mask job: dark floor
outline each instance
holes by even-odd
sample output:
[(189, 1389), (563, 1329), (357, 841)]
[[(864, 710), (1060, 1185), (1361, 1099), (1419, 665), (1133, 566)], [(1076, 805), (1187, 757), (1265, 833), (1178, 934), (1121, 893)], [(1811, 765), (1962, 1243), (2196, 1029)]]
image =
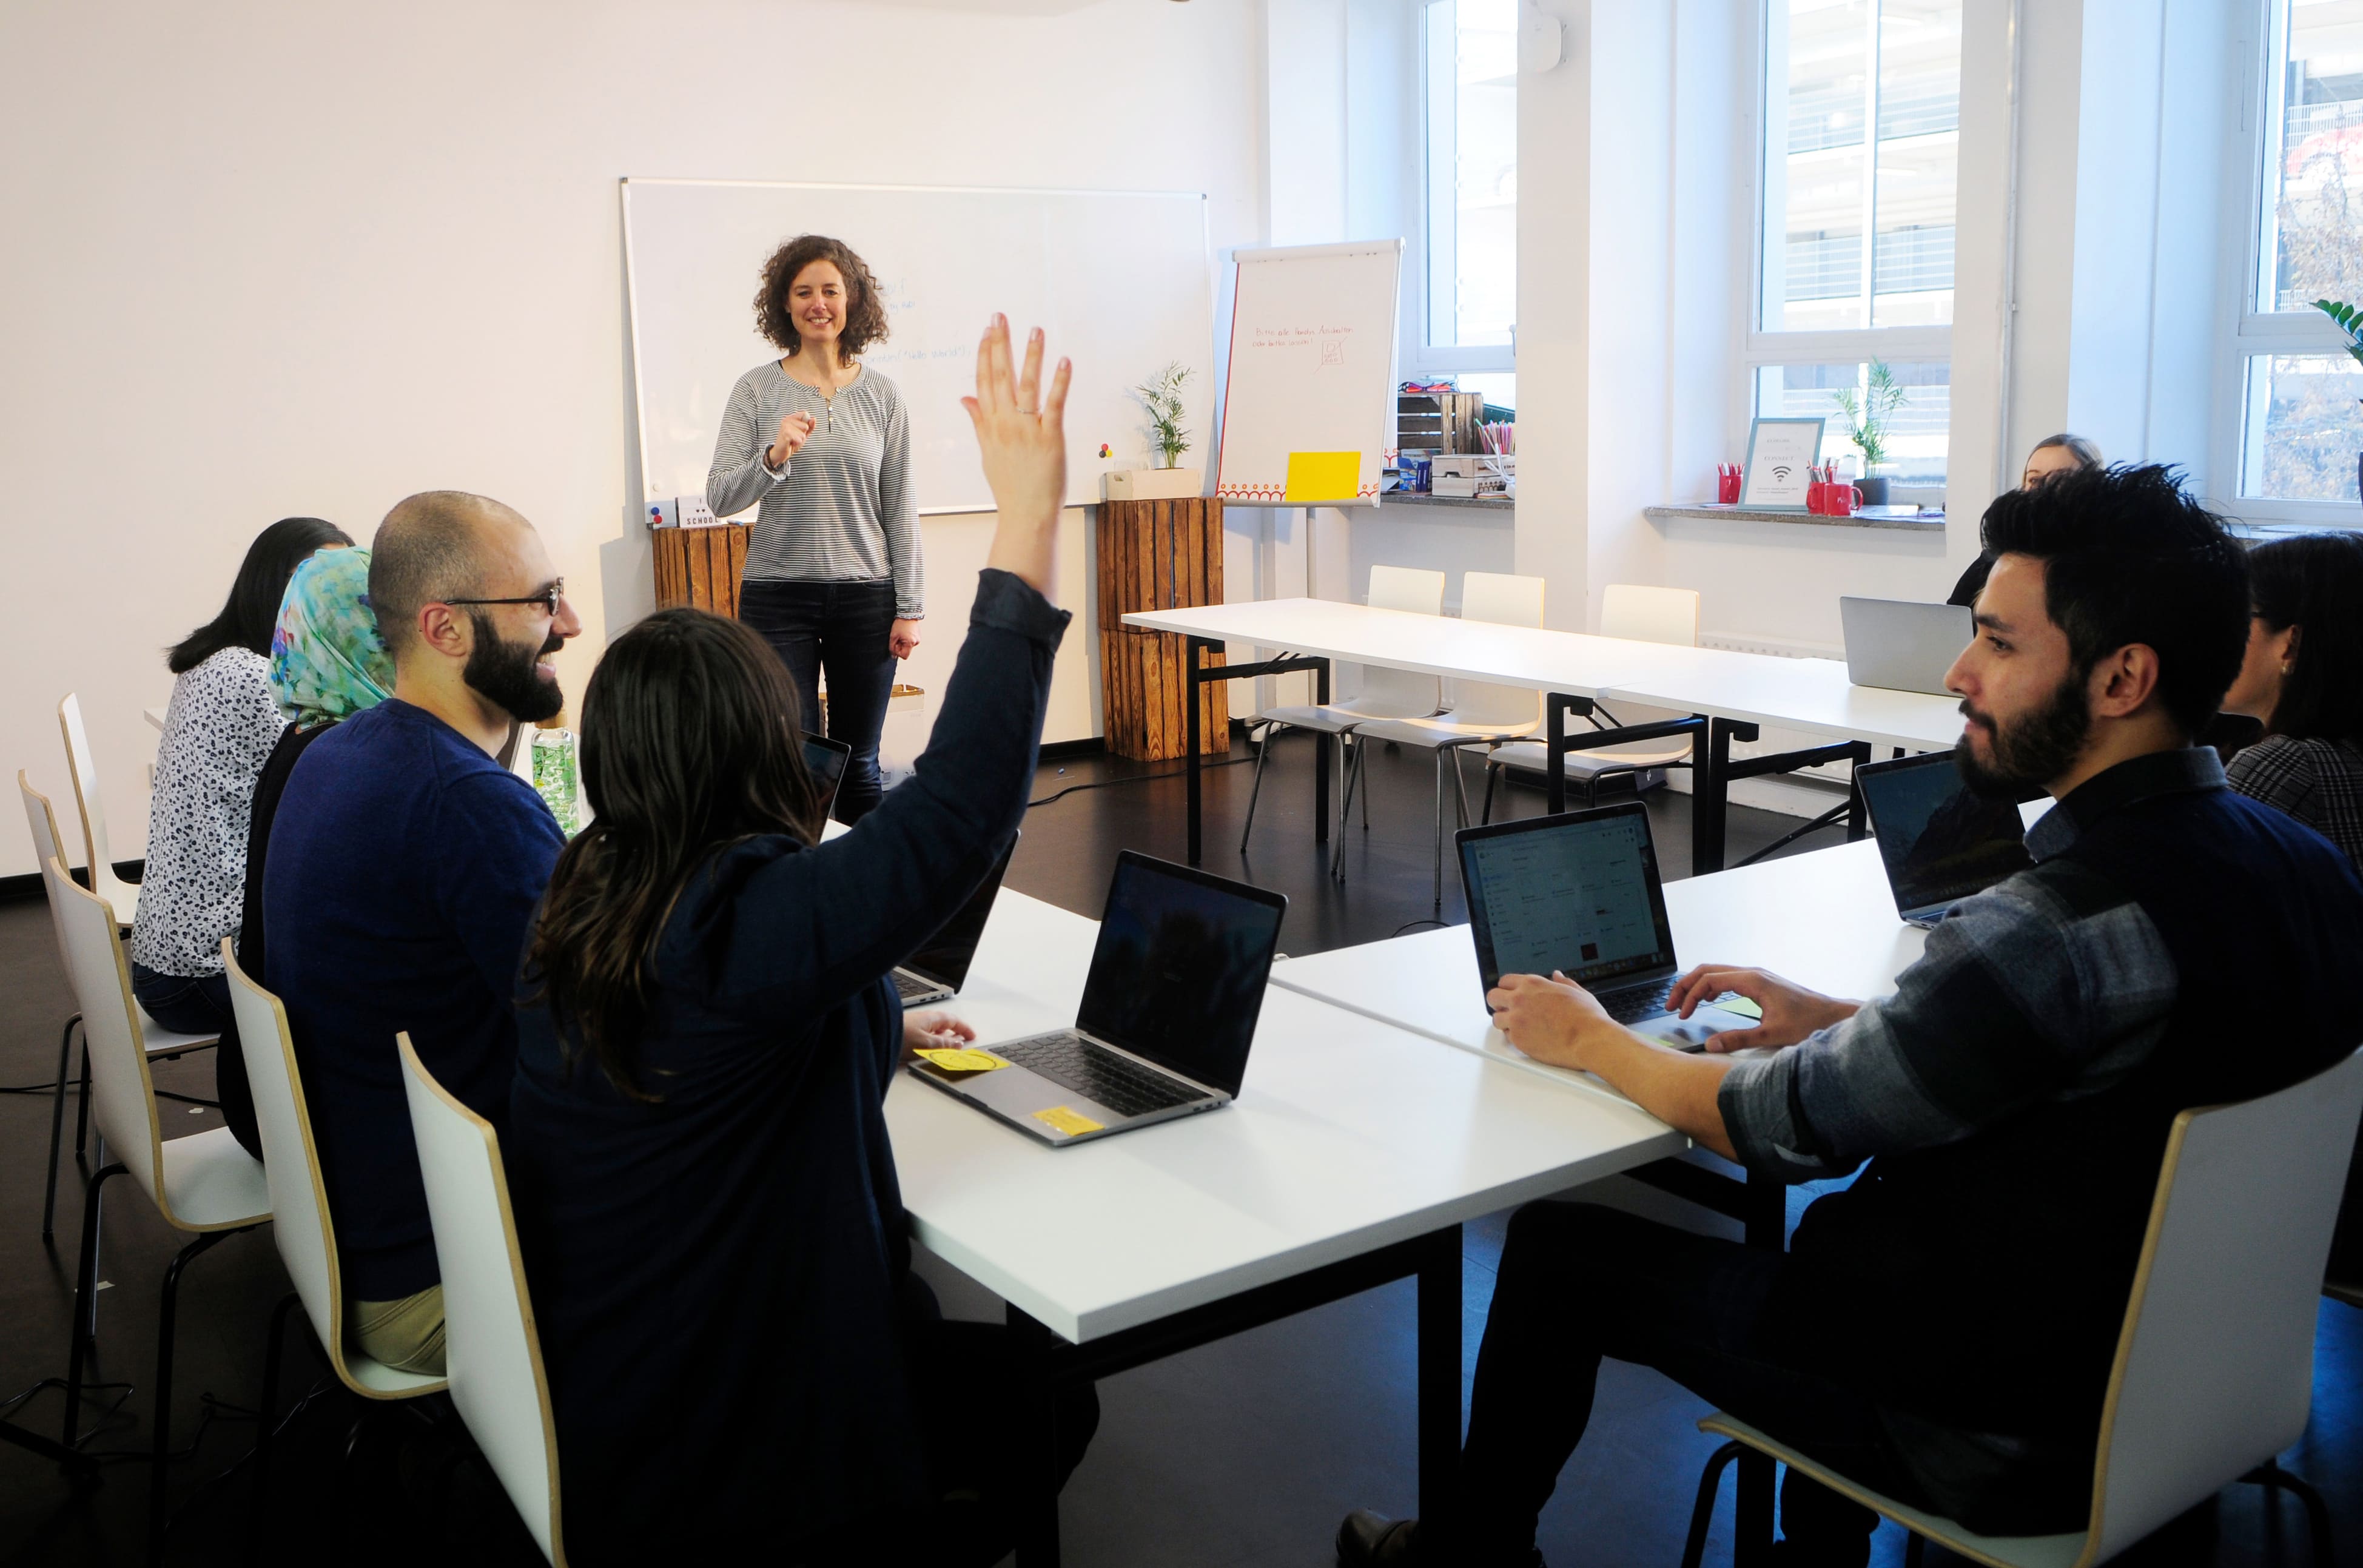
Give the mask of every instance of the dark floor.
[[(1326, 1565), (1337, 1518), (1356, 1505), (1409, 1512), (1414, 1497), (1412, 1286), (1405, 1281), (1104, 1383), (1104, 1424), (1061, 1505), (1070, 1564)], [(324, 1391), (287, 1425), (274, 1469), (268, 1558), (310, 1563), (408, 1562), (528, 1563), (538, 1560), (501, 1497), (397, 1416), (367, 1429), (349, 1464), (340, 1459), (352, 1412), (342, 1396)], [(1252, 767), (1218, 768), (1206, 773), (1206, 868), (1286, 891), (1292, 901), (1281, 947), (1298, 954), (1380, 938), (1430, 918), (1433, 774), (1426, 753), (1373, 755), (1371, 829), (1349, 828), (1345, 883), (1332, 883), (1311, 835), (1310, 739), (1298, 735), (1274, 747), (1248, 855), (1237, 851)], [(267, 1230), (232, 1238), (190, 1266), (183, 1287), (174, 1429), (195, 1451), (172, 1466), (169, 1562), (240, 1561), (250, 1518), (243, 1461), (255, 1429), (236, 1408), (204, 1417), (212, 1397), (243, 1407), (257, 1399), (267, 1312), (286, 1286)], [(1694, 1431), (1702, 1404), (1655, 1373), (1610, 1364), (1593, 1428), (1545, 1518), (1543, 1546), (1556, 1566), (1675, 1563), (1700, 1464), (1714, 1444)], [(1118, 851), (1182, 855), (1183, 784), (1169, 764), (1145, 767), (1095, 757), (1045, 764), (1010, 885), (1094, 917)], [(61, 1192), (56, 1247), (38, 1240), (50, 1096), (0, 1095), (0, 1397), (62, 1372), (80, 1184)], [(109, 1463), (104, 1487), (77, 1501), (50, 1465), (0, 1446), (0, 1565), (135, 1562), (147, 1519), (145, 1463)], [(100, 1375), (137, 1384), (90, 1448), (145, 1452), (158, 1287), (177, 1240), (143, 1201), (125, 1192), (106, 1207)], [(2363, 1313), (2327, 1303), (2322, 1309), (2313, 1425), (2284, 1462), (2323, 1485), (2353, 1562), (2363, 1537)], [(0, 1085), (40, 1084), (53, 1077), (58, 1025), (71, 1009), (45, 910), (23, 902), (0, 908)], [(2135, 1555), (2150, 1563), (2304, 1562), (2302, 1521), (2244, 1486), (2180, 1523)], [(1498, 1257), (1503, 1216), (1468, 1227), (1465, 1346), (1472, 1365)], [(1674, 875), (1689, 863), (1687, 800), (1659, 794), (1652, 808), (1661, 865)], [(1732, 812), (1731, 854), (1746, 855), (1797, 823), (1745, 808)], [(283, 1412), (326, 1371), (308, 1343), (289, 1354)], [(204, 1095), (211, 1064), (195, 1057), (159, 1068), (159, 1086)], [(46, 1390), (15, 1410), (21, 1424), (54, 1434), (61, 1401)], [(1729, 1485), (1708, 1562), (1728, 1562)], [(1881, 1532), (1874, 1562), (1900, 1563), (1903, 1540), (1892, 1528)], [(169, 1107), (191, 1131), (214, 1124), (214, 1113)], [(1159, 776), (1048, 798), (1061, 789), (1146, 773)], [(1444, 918), (1461, 918), (1456, 878), (1447, 874)], [(1518, 791), (1506, 813), (1538, 811), (1539, 794)]]

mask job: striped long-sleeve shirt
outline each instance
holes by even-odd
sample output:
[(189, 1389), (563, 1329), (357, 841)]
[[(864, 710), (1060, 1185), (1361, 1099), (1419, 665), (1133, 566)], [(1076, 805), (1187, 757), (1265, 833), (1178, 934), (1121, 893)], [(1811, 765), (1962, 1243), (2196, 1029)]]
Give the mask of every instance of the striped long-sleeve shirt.
[[(789, 376), (773, 360), (739, 377), (725, 406), (704, 498), (716, 516), (726, 517), (757, 506), (743, 576), (748, 580), (871, 582), (893, 578), (898, 617), (917, 619), (925, 614), (923, 555), (910, 476), (910, 438), (906, 406), (893, 383), (868, 367), (832, 400)], [(815, 430), (787, 466), (774, 472), (763, 460), (782, 416), (797, 410), (813, 416)]]

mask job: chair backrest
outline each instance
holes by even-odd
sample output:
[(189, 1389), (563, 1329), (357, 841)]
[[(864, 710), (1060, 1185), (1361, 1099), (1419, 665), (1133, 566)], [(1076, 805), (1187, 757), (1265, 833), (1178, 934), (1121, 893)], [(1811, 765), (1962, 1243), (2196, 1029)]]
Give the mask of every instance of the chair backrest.
[(145, 1048), (118, 928), (109, 904), (71, 880), (61, 860), (53, 855), (42, 863), (49, 896), (58, 925), (68, 974), (83, 1015), (86, 1054), (92, 1083), (92, 1115), (111, 1152), (150, 1194), (169, 1219), (172, 1214), (160, 1178), (161, 1136)]
[(2246, 1103), (2185, 1111), (2173, 1124), (2105, 1403), (2094, 1486), (2091, 1562), (2103, 1561), (2298, 1440), (2308, 1422), (2318, 1296), (2347, 1162), (2363, 1110), (2363, 1051), (2303, 1082)]
[(93, 890), (105, 899), (121, 881), (115, 873), (105, 816), (103, 796), (76, 693), (68, 693), (60, 704), (59, 712), (72, 782), (77, 799)]
[[(1436, 676), (1403, 670), (1365, 665), (1353, 703), (1358, 709), (1400, 717), (1423, 717), (1437, 712), (1442, 704), (1441, 683)], [(1368, 604), (1372, 607), (1434, 616), (1441, 615), (1447, 574), (1440, 572), (1374, 564), (1370, 573)]]
[[(1470, 571), (1463, 574), (1461, 620), (1538, 628), (1543, 624), (1545, 583), (1540, 577)], [(1511, 728), (1537, 722), (1542, 715), (1542, 693), (1534, 689), (1461, 681), (1458, 684), (1451, 716), (1455, 721)]]
[(1692, 647), (1697, 645), (1701, 595), (1694, 590), (1621, 584), (1608, 585), (1604, 590), (1600, 632), (1602, 636)]
[[(50, 799), (31, 787), (27, 771), (19, 770), (18, 780), (38, 865), (45, 866), (50, 860), (56, 859), (62, 866), (68, 859), (60, 844), (58, 825)], [(50, 906), (61, 962), (65, 962), (65, 940), (61, 916), (53, 902)]]
[(558, 1459), (551, 1406), (496, 1134), (492, 1125), (448, 1093), (425, 1068), (406, 1033), (396, 1036), (442, 1283), (449, 1395), (530, 1531), (553, 1564), (563, 1564)]

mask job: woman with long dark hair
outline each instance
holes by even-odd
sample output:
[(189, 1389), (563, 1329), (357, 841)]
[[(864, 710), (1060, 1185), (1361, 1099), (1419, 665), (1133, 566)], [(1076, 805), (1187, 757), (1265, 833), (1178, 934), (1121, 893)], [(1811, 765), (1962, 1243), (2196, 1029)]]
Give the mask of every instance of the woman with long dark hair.
[(924, 566), (910, 475), (910, 427), (902, 396), (893, 383), (859, 361), (863, 350), (887, 337), (888, 324), (879, 285), (861, 258), (839, 239), (806, 234), (784, 242), (766, 262), (754, 305), (757, 327), (783, 353), (741, 376), (726, 403), (706, 488), (706, 501), (718, 517), (757, 506), (743, 575), (738, 615), (773, 647), (791, 672), (810, 728), (823, 733), (820, 674), (827, 676), (825, 733), (852, 748), (835, 814), (851, 823), (875, 806), (882, 792), (878, 746), (897, 662), (915, 650), (924, 606)]
[[(1019, 1396), (1005, 1382), (1000, 1326), (942, 1322), (914, 1275), (882, 1105), (903, 1049), (970, 1038), (940, 1014), (905, 1018), (887, 974), (966, 900), (1020, 824), (1066, 614), (1049, 604), (1053, 538), (1063, 488), (1063, 363), (1040, 403), (1040, 334), (1014, 377), (1005, 322), (979, 347), (979, 395), (969, 403), (1000, 517), (965, 640), (918, 772), (852, 830), (826, 841), (799, 739), (802, 696), (761, 639), (743, 624), (684, 608), (653, 614), (611, 643), (582, 698), (582, 780), (595, 816), (560, 855), (529, 940), (519, 986), (517, 1074), (510, 1104), (510, 1167), (557, 1426), (568, 1555), (578, 1564), (736, 1556), (758, 1542), (769, 1562), (993, 1562), (1007, 1547), (992, 1501), (1010, 1444), (993, 1427)], [(1060, 1423), (1072, 1464), (1097, 1418), (1088, 1396)]]
[(283, 592), (297, 565), (319, 550), (351, 546), (352, 539), (332, 523), (312, 517), (287, 517), (268, 527), (250, 543), (221, 612), (169, 651), (166, 665), (176, 676), (159, 746), (139, 906), (129, 952), (135, 994), (150, 1015), (167, 1029), (195, 1033), (217, 1033), (232, 1028), (230, 1002), (219, 949), (222, 939), (239, 932), (243, 903), (250, 816), (256, 783), (283, 727), (270, 684), (272, 639)]
[(2249, 639), (2242, 668), (2221, 706), (2262, 720), (2265, 738), (2235, 755), (2225, 772), (2233, 788), (2291, 814), (2328, 838), (2363, 872), (2363, 536), (2327, 533), (2271, 542), (2249, 552), (2251, 612)]

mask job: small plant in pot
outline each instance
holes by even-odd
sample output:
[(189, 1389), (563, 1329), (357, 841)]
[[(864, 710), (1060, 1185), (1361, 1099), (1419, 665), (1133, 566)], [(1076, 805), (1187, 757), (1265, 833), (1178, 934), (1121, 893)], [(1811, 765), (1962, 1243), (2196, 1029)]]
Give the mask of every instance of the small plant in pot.
[(1847, 424), (1848, 439), (1863, 456), (1864, 473), (1857, 482), (1865, 506), (1883, 506), (1890, 504), (1890, 476), (1878, 472), (1888, 461), (1886, 438), (1892, 417), (1906, 403), (1906, 393), (1885, 362), (1874, 360), (1869, 362), (1866, 388), (1859, 395), (1854, 388), (1840, 389), (1836, 395), (1836, 405)]
[[(2324, 313), (2337, 328), (2346, 340), (2346, 351), (2363, 364), (2363, 310), (2350, 304), (2324, 299), (2312, 302), (2313, 307)], [(2363, 499), (2363, 454), (2358, 454), (2357, 473), (2358, 499)]]
[(1183, 391), (1193, 376), (1192, 369), (1177, 361), (1169, 364), (1158, 375), (1130, 390), (1147, 413), (1148, 446), (1160, 462), (1156, 468), (1107, 473), (1104, 477), (1104, 495), (1110, 500), (1166, 499), (1199, 495), (1203, 485), (1203, 470), (1180, 468), (1180, 458), (1191, 449), (1190, 434), (1182, 422), (1188, 413)]

